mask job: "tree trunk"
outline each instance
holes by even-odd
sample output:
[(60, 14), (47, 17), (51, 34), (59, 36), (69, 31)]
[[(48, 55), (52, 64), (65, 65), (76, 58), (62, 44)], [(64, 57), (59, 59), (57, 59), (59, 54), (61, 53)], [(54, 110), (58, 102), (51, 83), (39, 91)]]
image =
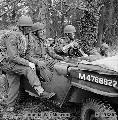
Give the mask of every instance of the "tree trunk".
[(106, 9), (104, 5), (101, 9), (102, 9), (101, 12), (101, 16), (99, 20), (98, 27), (98, 48), (100, 46), (103, 38), (103, 33), (104, 33), (103, 29), (105, 24), (104, 17), (104, 16)]
[(111, 26), (113, 23), (113, 16), (114, 10), (113, 1), (115, 0), (110, 0), (111, 5), (110, 3), (109, 17), (109, 25)]
[(45, 28), (43, 32), (44, 34), (43, 33), (44, 37), (43, 35), (44, 39), (47, 37), (49, 37), (49, 30), (47, 29), (49, 29), (48, 25), (49, 27), (49, 22), (47, 18), (48, 18), (48, 13), (47, 15), (48, 10), (47, 12), (48, 7), (47, 9), (48, 5), (47, 7), (48, 3), (47, 4), (48, 1), (47, 0), (43, 0), (42, 2), (41, 0), (42, 7), (40, 8), (38, 17), (40, 22), (44, 24)]

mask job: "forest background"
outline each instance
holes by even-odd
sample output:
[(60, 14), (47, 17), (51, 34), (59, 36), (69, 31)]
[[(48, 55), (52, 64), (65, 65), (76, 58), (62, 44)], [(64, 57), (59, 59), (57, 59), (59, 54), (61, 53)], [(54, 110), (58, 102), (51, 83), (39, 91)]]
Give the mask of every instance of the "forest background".
[(40, 22), (44, 24), (44, 28), (43, 32), (44, 38), (52, 38), (57, 39), (55, 38), (63, 37), (63, 31), (64, 27), (68, 24), (71, 24), (75, 26), (77, 31), (76, 34), (77, 39), (81, 42), (81, 46), (86, 52), (93, 48), (95, 46), (99, 47), (103, 42), (106, 42), (111, 48), (111, 54), (113, 55), (117, 53), (118, 53), (118, 1), (116, 0), (0, 0), (0, 30), (5, 29), (9, 26), (16, 25), (17, 22), (19, 17), (24, 14), (30, 15), (34, 23), (35, 22)]

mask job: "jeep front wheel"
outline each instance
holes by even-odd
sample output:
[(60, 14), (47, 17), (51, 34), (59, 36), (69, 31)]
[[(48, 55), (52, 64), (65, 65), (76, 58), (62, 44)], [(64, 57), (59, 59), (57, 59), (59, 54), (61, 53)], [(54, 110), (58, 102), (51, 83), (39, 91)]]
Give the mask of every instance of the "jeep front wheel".
[(109, 105), (107, 105), (100, 101), (98, 102), (99, 101), (92, 99), (90, 99), (86, 101), (83, 105), (81, 111), (81, 120), (118, 120), (117, 117), (115, 110)]

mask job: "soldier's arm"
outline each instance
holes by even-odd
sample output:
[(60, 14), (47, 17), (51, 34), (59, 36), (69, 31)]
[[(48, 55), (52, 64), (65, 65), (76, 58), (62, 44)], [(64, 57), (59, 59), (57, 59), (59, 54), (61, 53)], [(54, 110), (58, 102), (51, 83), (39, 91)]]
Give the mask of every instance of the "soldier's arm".
[(18, 64), (23, 64), (21, 65), (29, 66), (29, 61), (23, 58), (21, 58), (18, 52), (17, 46), (17, 42), (16, 39), (17, 39), (14, 35), (10, 35), (8, 39), (6, 40), (7, 52), (9, 59), (14, 62)]
[(65, 59), (61, 56), (55, 53), (54, 50), (49, 47), (48, 48), (47, 46), (46, 51), (50, 57), (54, 58), (53, 59), (63, 60)]
[(62, 50), (65, 54), (71, 46), (71, 44), (67, 44), (69, 45), (64, 46)]
[(67, 53), (69, 48), (74, 46), (74, 41), (69, 44), (64, 46), (62, 50), (63, 50), (64, 53)]
[(85, 52), (81, 50), (81, 47), (79, 50), (83, 56), (84, 57), (88, 57), (88, 55), (84, 53)]

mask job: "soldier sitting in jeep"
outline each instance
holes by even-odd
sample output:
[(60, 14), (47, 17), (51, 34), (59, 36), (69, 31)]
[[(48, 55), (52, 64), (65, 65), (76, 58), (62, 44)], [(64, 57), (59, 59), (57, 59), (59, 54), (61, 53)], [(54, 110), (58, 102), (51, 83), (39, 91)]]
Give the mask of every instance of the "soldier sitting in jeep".
[(66, 39), (59, 39), (62, 41), (57, 45), (55, 47), (55, 52), (58, 54), (68, 56), (73, 57), (77, 56), (75, 57), (80, 56), (78, 57), (83, 56), (87, 56), (80, 48), (78, 44), (78, 40), (73, 39), (75, 38), (75, 34), (76, 30), (74, 26), (72, 25), (67, 25), (64, 29), (64, 33), (66, 37), (64, 38)]

